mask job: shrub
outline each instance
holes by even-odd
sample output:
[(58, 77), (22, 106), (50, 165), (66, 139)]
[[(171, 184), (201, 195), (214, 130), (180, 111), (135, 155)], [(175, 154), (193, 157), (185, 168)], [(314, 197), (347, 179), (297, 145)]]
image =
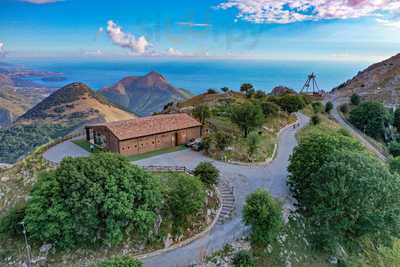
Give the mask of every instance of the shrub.
[(394, 173), (400, 174), (400, 157), (395, 157), (395, 158), (391, 160), (389, 164), (390, 170), (393, 174)]
[(368, 135), (374, 138), (384, 138), (385, 132), (385, 126), (389, 121), (389, 115), (382, 103), (376, 102), (364, 102), (351, 111), (349, 119), (352, 124), (359, 129), (364, 132)]
[(10, 236), (16, 236), (21, 234), (22, 232), (22, 228), (19, 224), (23, 221), (25, 214), (25, 205), (16, 205), (16, 206), (7, 211), (7, 213), (0, 218), (0, 234), (2, 234)]
[(251, 241), (253, 245), (265, 247), (271, 241), (276, 238), (283, 226), (283, 221), (281, 208), (278, 203), (274, 200), (268, 192), (262, 189), (259, 189), (247, 197), (245, 205), (243, 211), (243, 217), (245, 224), (251, 226)]
[(151, 175), (140, 168), (133, 165), (124, 157), (109, 153), (96, 153), (87, 158), (65, 158), (61, 163), (60, 167), (53, 171), (43, 173), (33, 188), (26, 210), (25, 221), (30, 238), (36, 241), (54, 243), (60, 247), (68, 247), (93, 244), (103, 244), (112, 245), (120, 243), (127, 234), (135, 234), (148, 237), (156, 217), (156, 210), (160, 207), (161, 197), (159, 186)]
[(245, 83), (241, 85), (240, 90), (242, 92), (246, 93), (253, 90), (254, 92), (254, 88), (252, 84), (248, 83)]
[(323, 106), (321, 102), (314, 102), (313, 101), (312, 106), (314, 113), (321, 113), (323, 110)]
[(392, 141), (388, 146), (390, 153), (391, 154), (395, 157), (396, 157), (400, 156), (400, 142), (396, 141)]
[(251, 253), (247, 251), (241, 250), (235, 254), (232, 260), (232, 263), (234, 267), (256, 267), (255, 259)]
[(223, 87), (222, 86), (221, 91), (225, 93), (229, 91), (229, 88), (227, 87)]
[(312, 134), (301, 140), (299, 145), (295, 148), (294, 152), (290, 158), (290, 163), (288, 169), (290, 173), (288, 180), (288, 183), (293, 194), (300, 206), (307, 207), (311, 205), (314, 200), (311, 195), (311, 182), (310, 178), (312, 174), (316, 173), (329, 157), (333, 150), (337, 150), (346, 149), (354, 151), (363, 151), (363, 148), (360, 143), (349, 137), (347, 137), (337, 133), (332, 133), (330, 134)]
[(207, 94), (217, 94), (217, 91), (215, 89), (211, 88), (210, 87), (207, 91)]
[(219, 171), (212, 163), (208, 162), (202, 162), (197, 165), (197, 166), (194, 171), (194, 175), (199, 177), (204, 184), (208, 186), (216, 184), (218, 180), (219, 172)]
[(247, 138), (248, 152), (248, 153), (251, 158), (257, 151), (259, 147), (260, 141), (261, 141), (260, 138), (259, 134), (256, 132), (251, 132)]
[(220, 151), (224, 151), (226, 147), (227, 147), (232, 144), (233, 140), (233, 136), (228, 133), (221, 131), (217, 131), (214, 136), (216, 146)]
[(350, 100), (351, 104), (356, 105), (356, 106), (360, 104), (361, 100), (360, 96), (357, 94), (355, 93), (352, 95)]
[(280, 107), (276, 104), (272, 102), (266, 101), (261, 103), (261, 106), (263, 113), (266, 117), (269, 116), (275, 116), (279, 113), (280, 109)]
[(346, 102), (344, 105), (343, 103), (340, 107), (340, 111), (345, 114), (347, 114), (349, 111), (349, 106)]
[(313, 115), (311, 119), (311, 121), (313, 125), (317, 125), (320, 124), (321, 120), (321, 118), (317, 115)]
[(169, 178), (165, 194), (166, 204), (170, 212), (173, 216), (172, 220), (173, 219), (176, 226), (182, 226), (188, 223), (190, 217), (195, 216), (199, 210), (204, 207), (206, 194), (205, 190), (202, 183), (198, 178), (184, 174), (178, 174)]
[(258, 98), (265, 98), (266, 97), (266, 93), (265, 92), (261, 90), (257, 90), (255, 93), (255, 97)]
[(346, 129), (342, 128), (338, 129), (340, 130), (336, 130), (338, 131), (336, 132), (344, 136), (348, 137), (352, 137), (351, 133)]
[(281, 108), (281, 109), (290, 113), (296, 112), (302, 109), (306, 106), (306, 104), (303, 97), (298, 95), (285, 95), (283, 96), (277, 100), (278, 104)]
[(325, 112), (329, 114), (332, 110), (334, 107), (332, 102), (328, 101), (325, 105)]
[(397, 131), (400, 132), (400, 108), (397, 108), (395, 111), (394, 115), (394, 119), (393, 124), (395, 128), (396, 126)]
[[(312, 227), (314, 240), (318, 246), (334, 249), (340, 244), (345, 244), (366, 237), (370, 237), (378, 242), (390, 242), (394, 237), (398, 237), (400, 228), (398, 222), (400, 218), (400, 197), (398, 193), (400, 189), (400, 180), (399, 176), (391, 174), (385, 166), (374, 158), (366, 153), (355, 152), (347, 150), (334, 150), (318, 171), (310, 176), (310, 190), (307, 195), (312, 199), (307, 205), (305, 214), (308, 222)], [(376, 210), (380, 210), (377, 216)]]
[(245, 138), (250, 131), (262, 126), (264, 119), (263, 113), (261, 108), (258, 104), (246, 103), (239, 105), (235, 106), (232, 111), (231, 118), (232, 122), (238, 125), (238, 126), (242, 131)]
[(141, 267), (144, 265), (143, 264), (135, 259), (128, 257), (117, 257), (116, 259), (104, 261), (93, 265), (90, 267)]

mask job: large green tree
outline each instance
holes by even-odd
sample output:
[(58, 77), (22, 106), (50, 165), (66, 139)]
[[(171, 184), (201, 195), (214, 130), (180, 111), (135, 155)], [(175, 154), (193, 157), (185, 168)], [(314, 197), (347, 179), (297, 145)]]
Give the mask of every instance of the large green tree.
[(237, 124), (242, 131), (245, 138), (250, 131), (262, 126), (264, 119), (263, 113), (261, 108), (259, 105), (252, 103), (243, 103), (245, 104), (238, 105), (233, 108), (231, 115), (231, 119), (233, 123)]
[(86, 158), (65, 158), (61, 163), (60, 167), (53, 171), (43, 173), (33, 189), (26, 210), (25, 221), (30, 238), (37, 241), (54, 243), (58, 246), (65, 247), (93, 244), (106, 244), (111, 245), (120, 243), (128, 233), (132, 233), (145, 236), (150, 235), (156, 216), (156, 211), (161, 205), (161, 195), (158, 184), (151, 175), (140, 168), (133, 165), (127, 160), (121, 156), (109, 153), (99, 153)]
[(307, 206), (307, 220), (313, 227), (314, 241), (333, 250), (337, 244), (345, 244), (353, 240), (358, 240), (363, 237), (367, 237), (379, 242), (388, 242), (394, 237), (398, 237), (400, 228), (400, 197), (398, 193), (400, 189), (400, 177), (389, 172), (387, 167), (368, 154), (346, 150), (334, 150), (318, 171), (310, 176), (310, 189), (308, 193), (311, 199)]
[(278, 105), (282, 108), (281, 109), (290, 113), (296, 112), (304, 108), (306, 105), (305, 101), (303, 97), (299, 95), (284, 95), (276, 100)]
[(310, 206), (314, 200), (311, 195), (312, 189), (311, 185), (312, 181), (311, 178), (313, 174), (318, 172), (321, 167), (329, 157), (331, 153), (335, 150), (347, 149), (355, 151), (362, 151), (363, 149), (360, 143), (350, 137), (344, 136), (339, 133), (321, 134), (323, 133), (315, 133), (301, 140), (299, 145), (295, 149), (290, 159), (290, 163), (288, 169), (290, 173), (288, 183), (293, 194), (301, 207), (306, 208)]
[(362, 131), (363, 131), (368, 135), (374, 138), (385, 139), (385, 127), (389, 122), (389, 113), (385, 108), (382, 103), (376, 102), (363, 102), (350, 112), (349, 121), (355, 126)]

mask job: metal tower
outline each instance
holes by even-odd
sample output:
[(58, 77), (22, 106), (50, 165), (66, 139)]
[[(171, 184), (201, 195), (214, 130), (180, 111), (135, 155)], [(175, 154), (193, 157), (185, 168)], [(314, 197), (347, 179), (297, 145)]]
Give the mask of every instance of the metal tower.
[(306, 93), (317, 94), (321, 92), (321, 91), (318, 86), (316, 79), (317, 75), (316, 77), (315, 73), (310, 73), (312, 74), (308, 75), (308, 78), (301, 91), (301, 93)]

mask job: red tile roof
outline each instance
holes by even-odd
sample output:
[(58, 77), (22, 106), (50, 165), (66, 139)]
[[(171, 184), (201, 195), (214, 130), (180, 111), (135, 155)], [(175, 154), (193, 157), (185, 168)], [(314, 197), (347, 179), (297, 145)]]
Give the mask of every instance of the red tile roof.
[(106, 126), (119, 140), (130, 139), (152, 135), (167, 132), (189, 128), (201, 126), (201, 123), (189, 115), (185, 113), (180, 113), (176, 114), (167, 114), (144, 117), (121, 121), (91, 125), (86, 127)]

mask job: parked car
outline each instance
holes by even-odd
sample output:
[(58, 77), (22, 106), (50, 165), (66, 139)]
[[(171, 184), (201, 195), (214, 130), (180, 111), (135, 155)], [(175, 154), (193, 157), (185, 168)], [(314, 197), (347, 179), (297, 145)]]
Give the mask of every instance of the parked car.
[(188, 144), (187, 142), (186, 146), (191, 148), (196, 151), (199, 151), (203, 149), (203, 145), (202, 140), (201, 138), (196, 138), (198, 139), (191, 140)]

